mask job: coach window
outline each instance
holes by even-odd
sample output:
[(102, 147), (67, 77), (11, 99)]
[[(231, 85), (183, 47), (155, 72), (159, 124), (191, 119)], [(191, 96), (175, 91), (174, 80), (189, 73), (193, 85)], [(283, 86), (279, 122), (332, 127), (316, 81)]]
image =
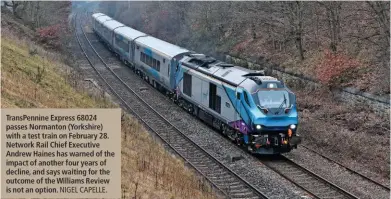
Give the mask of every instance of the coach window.
[(147, 65), (151, 66), (152, 65), (151, 62), (152, 62), (151, 57), (150, 58), (147, 54)]
[(129, 52), (129, 46), (127, 40), (121, 40), (121, 39), (119, 35), (115, 35), (115, 40), (117, 45), (123, 50), (127, 52)]

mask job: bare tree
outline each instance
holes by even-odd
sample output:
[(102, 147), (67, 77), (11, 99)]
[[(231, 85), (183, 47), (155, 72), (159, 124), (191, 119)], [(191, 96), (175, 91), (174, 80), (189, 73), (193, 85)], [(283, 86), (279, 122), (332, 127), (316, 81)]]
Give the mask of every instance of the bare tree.
[(335, 54), (337, 51), (338, 44), (341, 39), (340, 34), (341, 31), (340, 16), (342, 2), (339, 2), (335, 1), (333, 2), (319, 2), (319, 4), (323, 6), (326, 10), (327, 21), (329, 34), (329, 37), (331, 41), (330, 44), (330, 48)]
[(299, 1), (294, 1), (296, 2), (289, 2), (288, 5), (289, 12), (288, 17), (290, 24), (291, 34), (294, 38), (296, 46), (299, 52), (300, 59), (304, 61), (304, 53), (302, 41), (303, 29), (303, 2)]

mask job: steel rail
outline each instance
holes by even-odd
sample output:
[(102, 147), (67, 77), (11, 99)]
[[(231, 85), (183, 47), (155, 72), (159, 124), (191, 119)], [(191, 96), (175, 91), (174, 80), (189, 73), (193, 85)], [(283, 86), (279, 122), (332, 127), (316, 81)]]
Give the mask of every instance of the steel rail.
[[(299, 187), (303, 189), (315, 197), (319, 199), (324, 198), (341, 198), (358, 199), (358, 197), (324, 178), (305, 168), (295, 162), (284, 156), (281, 155), (277, 158), (281, 158), (280, 160), (266, 161), (260, 161), (265, 165), (271, 169)], [(319, 183), (320, 185), (315, 186), (315, 183)], [(324, 188), (325, 192), (319, 191), (323, 189)], [(336, 196), (334, 195), (339, 193), (340, 195)]]
[(390, 187), (386, 186), (385, 185), (370, 178), (350, 168), (335, 160), (312, 149), (304, 145), (299, 146), (302, 147), (320, 156), (325, 159), (338, 165), (344, 168), (354, 174), (358, 175), (363, 178), (389, 191), (390, 191)]

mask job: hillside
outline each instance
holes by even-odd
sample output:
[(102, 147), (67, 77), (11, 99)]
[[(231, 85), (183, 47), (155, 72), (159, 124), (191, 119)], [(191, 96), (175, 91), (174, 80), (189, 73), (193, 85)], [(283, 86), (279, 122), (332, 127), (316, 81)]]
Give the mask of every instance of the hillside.
[[(82, 74), (78, 74), (76, 70), (62, 61), (65, 55), (47, 50), (41, 46), (35, 44), (30, 40), (35, 38), (34, 31), (24, 26), (11, 16), (2, 13), (1, 58), (1, 86), (1, 108), (103, 108), (118, 107), (98, 89), (82, 80)], [(192, 171), (185, 167), (183, 161), (173, 156), (154, 140), (136, 119), (123, 112), (122, 131), (122, 185), (123, 197), (130, 198), (151, 198), (155, 199), (164, 198), (217, 198), (214, 192), (195, 175)]]
[(326, 84), (345, 87), (349, 86), (378, 95), (390, 95), (389, 46), (390, 25), (389, 2), (261, 2), (115, 2), (101, 2), (99, 10), (120, 21), (142, 31), (167, 41), (201, 53), (216, 55), (229, 54), (258, 61), (262, 63), (266, 62), (276, 64), (288, 71), (316, 79)]

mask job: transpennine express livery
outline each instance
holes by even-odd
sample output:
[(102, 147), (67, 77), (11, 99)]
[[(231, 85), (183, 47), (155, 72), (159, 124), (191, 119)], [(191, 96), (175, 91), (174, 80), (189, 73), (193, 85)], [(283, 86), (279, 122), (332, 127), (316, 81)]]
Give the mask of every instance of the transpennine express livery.
[(250, 70), (217, 60), (212, 57), (196, 53), (153, 37), (124, 25), (101, 13), (94, 13), (93, 18), (93, 29), (100, 40), (128, 66), (157, 89), (169, 96), (172, 100), (187, 111), (220, 131), (236, 143), (246, 148), (252, 153), (263, 154), (276, 154), (289, 152), (301, 142), (301, 137), (297, 134), (298, 122), (298, 117), (295, 94), (286, 87), (284, 83), (259, 71)]

